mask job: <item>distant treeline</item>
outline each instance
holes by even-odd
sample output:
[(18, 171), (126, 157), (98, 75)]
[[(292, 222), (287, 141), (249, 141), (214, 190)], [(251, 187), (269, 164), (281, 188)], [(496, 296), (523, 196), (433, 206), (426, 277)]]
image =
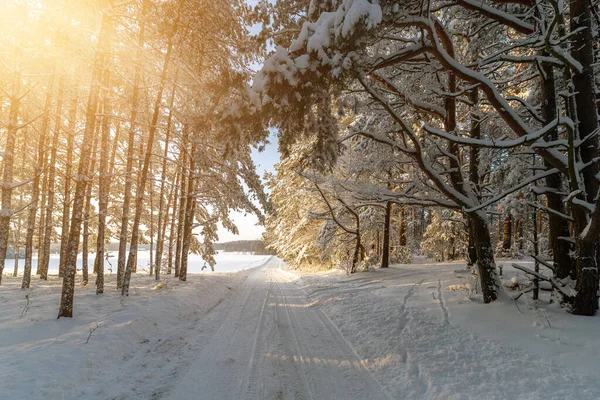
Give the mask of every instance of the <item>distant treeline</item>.
[(258, 255), (272, 255), (276, 254), (272, 251), (267, 249), (265, 243), (261, 240), (243, 240), (239, 241), (235, 241), (223, 243), (218, 243), (214, 244), (215, 250), (222, 250), (226, 252), (251, 252)]

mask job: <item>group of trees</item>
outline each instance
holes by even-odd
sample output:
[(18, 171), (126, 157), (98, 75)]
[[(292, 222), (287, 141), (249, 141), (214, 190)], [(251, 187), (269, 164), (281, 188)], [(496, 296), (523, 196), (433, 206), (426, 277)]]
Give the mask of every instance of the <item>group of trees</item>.
[[(334, 242), (347, 247), (341, 254), (353, 273), (364, 249), (382, 240), (382, 266), (387, 266), (390, 235), (394, 215), (420, 208), (425, 219), (446, 230), (460, 230), (469, 261), (476, 264), (485, 303), (497, 300), (500, 285), (495, 264), (494, 223), (503, 228), (501, 249), (510, 250), (512, 237), (525, 254), (528, 250), (552, 271), (552, 281), (574, 314), (593, 315), (597, 312), (600, 256), (600, 208), (598, 202), (600, 177), (598, 64), (599, 50), (599, 3), (594, 0), (555, 1), (505, 0), (470, 1), (306, 0), (260, 4), (265, 17), (263, 36), (271, 38), (276, 48), (253, 80), (252, 86), (238, 93), (238, 107), (228, 110), (223, 119), (236, 128), (236, 137), (249, 138), (265, 124), (279, 127), (280, 145), (284, 158), (270, 184), (276, 213), (269, 221), (268, 240), (287, 260), (327, 256)], [(550, 261), (540, 258), (546, 238)], [(317, 238), (311, 246), (307, 237)]]
[[(274, 208), (267, 221), (266, 241), (286, 260), (300, 263), (333, 262), (354, 272), (377, 253), (382, 267), (410, 257), (410, 249), (418, 244), (433, 257), (443, 259), (464, 255), (476, 267), (485, 303), (496, 300), (500, 289), (495, 263), (496, 253), (532, 254), (553, 273), (551, 281), (575, 314), (594, 315), (598, 307), (600, 247), (599, 51), (600, 14), (597, 0), (483, 0), (297, 0), (259, 1), (253, 9), (241, 1), (143, 0), (125, 1), (7, 0), (0, 7), (0, 14), (12, 22), (0, 31), (2, 46), (0, 109), (3, 140), (0, 227), (0, 273), (9, 247), (25, 247), (24, 287), (29, 286), (34, 248), (39, 249), (38, 274), (46, 278), (50, 244), (60, 239), (61, 274), (64, 278), (60, 316), (72, 316), (75, 264), (82, 237), (84, 283), (87, 279), (87, 252), (95, 243), (97, 293), (103, 293), (103, 249), (109, 238), (119, 238), (118, 285), (126, 295), (140, 241), (150, 241), (155, 251), (151, 265), (157, 278), (165, 267), (185, 280), (188, 251), (195, 249), (211, 262), (217, 223), (236, 231), (227, 214), (231, 208), (261, 214), (257, 205)], [(264, 142), (271, 127), (277, 127), (282, 160), (268, 182), (272, 198), (266, 199), (250, 156), (249, 145)], [(252, 78), (247, 67), (272, 48), (261, 69)], [(256, 37), (248, 35), (247, 26), (258, 23), (262, 30)], [(201, 228), (202, 243), (191, 233)]]
[[(0, 283), (9, 246), (15, 256), (14, 276), (18, 274), (20, 249), (25, 248), (22, 288), (29, 288), (32, 274), (48, 279), (51, 243), (60, 242), (59, 276), (64, 277), (59, 317), (72, 317), (77, 257), (83, 251), (82, 284), (88, 284), (88, 253), (95, 253), (93, 269), (97, 295), (104, 292), (105, 245), (118, 239), (117, 288), (127, 295), (140, 243), (151, 243), (150, 273), (159, 279), (161, 273), (173, 273), (182, 280), (186, 280), (188, 252), (195, 251), (212, 265), (218, 223), (235, 232), (236, 228), (228, 216), (231, 209), (262, 215), (257, 205), (269, 206), (252, 161), (249, 142), (225, 142), (219, 139), (224, 130), (218, 116), (231, 100), (231, 88), (241, 87), (249, 78), (249, 66), (262, 52), (247, 30), (254, 15), (244, 1), (150, 0), (35, 0), (5, 0), (0, 5), (0, 131), (3, 146), (0, 224)], [(32, 270), (37, 249), (37, 271)], [(192, 232), (200, 232), (200, 239)]]

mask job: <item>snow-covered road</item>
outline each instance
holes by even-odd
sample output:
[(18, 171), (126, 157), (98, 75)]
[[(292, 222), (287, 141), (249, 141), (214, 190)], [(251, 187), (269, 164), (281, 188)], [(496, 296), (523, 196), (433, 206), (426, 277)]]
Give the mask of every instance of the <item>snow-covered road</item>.
[(274, 258), (264, 266), (253, 271), (235, 295), (229, 297), (213, 310), (208, 318), (214, 321), (220, 321), (220, 326), (189, 368), (188, 372), (176, 383), (168, 399), (335, 399), (389, 399), (388, 395), (364, 367), (352, 346), (347, 342), (333, 323), (318, 307), (312, 307), (296, 276), (279, 269), (280, 261)]
[[(124, 299), (115, 288), (115, 275), (107, 275), (107, 292), (97, 297), (93, 285), (77, 286), (75, 319), (56, 319), (61, 281), (54, 275), (48, 281), (34, 280), (31, 291), (20, 290), (20, 278), (5, 276), (0, 292), (0, 399), (136, 399), (253, 400), (325, 399), (342, 400), (393, 399), (600, 399), (600, 346), (600, 318), (574, 317), (546, 298), (535, 304), (522, 297), (517, 304), (506, 298), (487, 306), (463, 288), (468, 274), (462, 263), (396, 265), (348, 276), (341, 271), (304, 273), (288, 271), (276, 257), (271, 257), (255, 268), (215, 274), (190, 274), (186, 283), (168, 276), (159, 284), (144, 272), (134, 275), (132, 294)], [(504, 260), (505, 279), (525, 278), (509, 267), (512, 260)], [(239, 263), (245, 265), (250, 261), (240, 254)]]

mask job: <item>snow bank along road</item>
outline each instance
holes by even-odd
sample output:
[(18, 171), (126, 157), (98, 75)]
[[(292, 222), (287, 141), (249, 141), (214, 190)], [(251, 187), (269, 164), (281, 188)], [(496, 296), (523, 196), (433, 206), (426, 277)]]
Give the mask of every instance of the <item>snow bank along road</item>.
[[(304, 276), (302, 280), (313, 304), (329, 315), (348, 341), (354, 345), (363, 364), (378, 380), (394, 399), (600, 399), (600, 353), (597, 346), (600, 333), (600, 318), (578, 317), (570, 315), (560, 308), (541, 302), (536, 307), (522, 300), (518, 310), (509, 298), (486, 306), (468, 296), (464, 291), (449, 290), (465, 282), (464, 264), (446, 264), (402, 265), (348, 276), (335, 272)], [(516, 272), (510, 268), (505, 268), (505, 277)]]
[(238, 291), (213, 310), (211, 319), (223, 322), (190, 367), (188, 373), (177, 382), (169, 396), (170, 399), (327, 399), (389, 399), (388, 395), (362, 364), (355, 351), (327, 316), (318, 308), (312, 306), (296, 277), (279, 268), (280, 261), (273, 257), (266, 265), (253, 271)]
[[(123, 299), (115, 289), (96, 297), (93, 285), (78, 288), (76, 295), (76, 318), (56, 320), (61, 281), (54, 275), (47, 281), (33, 280), (34, 288), (25, 292), (20, 289), (20, 278), (5, 277), (0, 295), (0, 399), (120, 399), (192, 399), (196, 400), (281, 399), (350, 400), (387, 399), (600, 399), (600, 317), (574, 317), (557, 307), (540, 302), (536, 307), (520, 299), (518, 310), (510, 299), (484, 306), (459, 289), (466, 279), (462, 263), (401, 265), (348, 276), (339, 271), (299, 275), (281, 268), (279, 259), (270, 258), (262, 267), (233, 273), (191, 274), (187, 283), (171, 278), (159, 286), (148, 274), (135, 274), (130, 296)], [(114, 287), (114, 274), (107, 276), (107, 287)], [(517, 272), (504, 268), (506, 279)]]

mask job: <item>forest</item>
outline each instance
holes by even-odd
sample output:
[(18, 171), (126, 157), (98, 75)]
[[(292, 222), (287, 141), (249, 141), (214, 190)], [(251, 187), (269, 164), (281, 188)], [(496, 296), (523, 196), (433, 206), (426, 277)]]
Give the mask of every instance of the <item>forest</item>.
[[(33, 278), (47, 280), (52, 245), (58, 243), (62, 288), (58, 317), (73, 317), (74, 294), (78, 288), (76, 259), (82, 253), (81, 285), (86, 286), (93, 275), (96, 294), (103, 295), (106, 245), (118, 242), (116, 289), (127, 297), (140, 244), (151, 245), (150, 273), (158, 281), (166, 273), (186, 282), (189, 253), (196, 253), (213, 266), (218, 225), (237, 234), (231, 211), (257, 215), (266, 228), (264, 238), (270, 249), (291, 266), (319, 265), (344, 269), (349, 273), (411, 260), (416, 251), (436, 261), (464, 258), (477, 274), (484, 304), (496, 301), (502, 291), (495, 258), (508, 256), (535, 259), (535, 269), (521, 268), (532, 279), (525, 294), (537, 297), (541, 280), (547, 283), (572, 314), (594, 316), (598, 308), (600, 249), (600, 142), (599, 138), (600, 84), (600, 16), (598, 0), (485, 0), (278, 0), (274, 1), (110, 0), (4, 0), (0, 6), (0, 131), (2, 179), (0, 221), (0, 276), (22, 274), (22, 288), (29, 288)], [(263, 148), (275, 130), (281, 159), (263, 184), (250, 153)], [(13, 272), (4, 268), (8, 256), (15, 258)], [(87, 265), (88, 254), (94, 254), (94, 265)]]
[[(219, 110), (227, 106), (230, 90), (249, 79), (249, 66), (261, 53), (243, 23), (252, 17), (250, 8), (239, 2), (151, 1), (6, 1), (0, 4), (1, 24), (0, 114), (2, 118), (2, 209), (0, 221), (0, 275), (1, 279), (9, 246), (15, 259), (13, 275), (19, 273), (19, 256), (24, 248), (22, 288), (29, 288), (33, 274), (47, 280), (51, 243), (60, 243), (60, 278), (64, 276), (59, 317), (72, 317), (77, 254), (83, 252), (82, 285), (87, 285), (90, 274), (95, 273), (96, 294), (104, 293), (105, 245), (118, 240), (117, 289), (128, 295), (131, 274), (136, 272), (138, 245), (151, 243), (151, 272), (159, 281), (161, 273), (173, 274), (185, 282), (189, 252), (200, 253), (212, 266), (218, 223), (236, 232), (228, 211), (238, 210), (263, 216), (259, 206), (268, 205), (246, 143), (222, 140), (226, 126), (219, 124)], [(87, 265), (88, 253), (95, 253), (93, 266)], [(38, 263), (31, 263), (35, 252)]]

